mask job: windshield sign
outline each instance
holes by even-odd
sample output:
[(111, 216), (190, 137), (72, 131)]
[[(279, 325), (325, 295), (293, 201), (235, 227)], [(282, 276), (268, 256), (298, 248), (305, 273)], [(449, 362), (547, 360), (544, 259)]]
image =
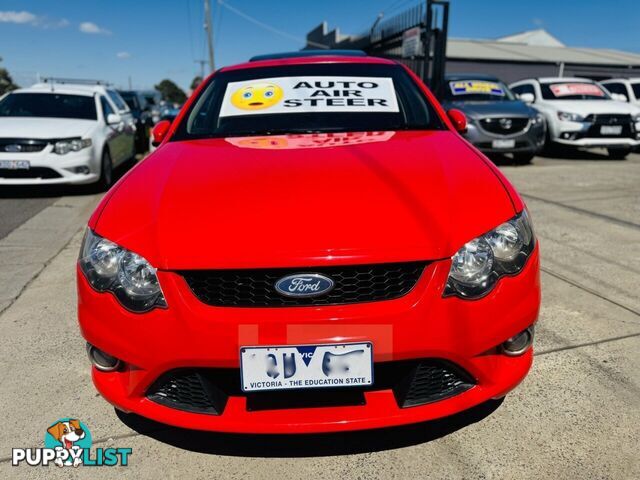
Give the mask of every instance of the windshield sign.
[(312, 76), (308, 77), (279, 77), (228, 83), (220, 112), (220, 117), (244, 115), (294, 113), (333, 112), (388, 112), (393, 113), (399, 111), (392, 78), (360, 77), (329, 77)]
[(501, 85), (497, 83), (488, 81), (466, 80), (464, 81), (451, 81), (449, 84), (452, 94), (456, 96), (462, 95), (479, 94), (484, 95), (505, 96), (505, 92)]
[(208, 82), (177, 127), (172, 141), (206, 138), (253, 137), (293, 134), (309, 134), (351, 132), (376, 132), (402, 130), (437, 130), (446, 128), (425, 95), (407, 72), (400, 65), (380, 64), (315, 63), (240, 69), (217, 72)]
[(582, 95), (600, 97), (605, 97), (604, 91), (594, 84), (588, 83), (561, 83), (557, 84), (554, 84), (549, 87), (555, 97), (565, 97), (569, 96)]

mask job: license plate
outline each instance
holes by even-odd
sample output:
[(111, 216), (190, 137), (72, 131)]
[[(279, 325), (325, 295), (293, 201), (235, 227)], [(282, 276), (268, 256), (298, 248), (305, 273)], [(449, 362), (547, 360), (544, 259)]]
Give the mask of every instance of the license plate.
[(502, 140), (493, 140), (492, 143), (492, 148), (497, 149), (501, 149), (514, 148), (515, 146), (515, 139), (504, 139)]
[(333, 344), (290, 346), (242, 347), (240, 351), (241, 367), (241, 385), (243, 392), (316, 388), (369, 386), (373, 384), (373, 356), (371, 343), (352, 343), (350, 344)]
[(620, 135), (622, 132), (622, 126), (620, 125), (604, 125), (606, 126), (601, 126), (600, 131), (601, 135)]
[(15, 170), (19, 170), (23, 169), (26, 170), (30, 169), (30, 162), (25, 160), (0, 160), (0, 168), (4, 169)]

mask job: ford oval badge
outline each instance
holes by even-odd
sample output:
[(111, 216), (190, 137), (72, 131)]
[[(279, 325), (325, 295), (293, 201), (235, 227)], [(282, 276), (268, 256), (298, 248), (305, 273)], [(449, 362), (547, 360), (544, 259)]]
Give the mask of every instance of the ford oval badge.
[(290, 297), (313, 297), (322, 295), (327, 293), (334, 288), (334, 281), (324, 275), (313, 273), (307, 274), (295, 274), (284, 277), (278, 280), (275, 285), (276, 290), (282, 295)]

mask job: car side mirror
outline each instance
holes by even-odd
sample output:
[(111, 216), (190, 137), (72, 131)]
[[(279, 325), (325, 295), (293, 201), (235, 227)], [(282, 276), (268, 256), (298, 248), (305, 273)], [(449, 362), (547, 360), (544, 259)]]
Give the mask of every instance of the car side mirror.
[(617, 93), (612, 93), (611, 95), (612, 99), (622, 102), (628, 102), (628, 99), (626, 95)]
[(467, 119), (465, 114), (461, 111), (457, 109), (451, 109), (447, 111), (447, 115), (453, 126), (456, 131), (461, 134), (466, 133), (467, 129)]
[(524, 102), (530, 104), (530, 103), (534, 103), (535, 99), (535, 96), (531, 93), (523, 93), (518, 95), (518, 98)]
[(155, 125), (152, 130), (152, 145), (156, 147), (160, 145), (165, 138), (171, 126), (171, 122), (167, 120), (162, 120)]
[(122, 119), (120, 115), (115, 113), (109, 113), (106, 120), (107, 124), (111, 125), (118, 124), (122, 122)]

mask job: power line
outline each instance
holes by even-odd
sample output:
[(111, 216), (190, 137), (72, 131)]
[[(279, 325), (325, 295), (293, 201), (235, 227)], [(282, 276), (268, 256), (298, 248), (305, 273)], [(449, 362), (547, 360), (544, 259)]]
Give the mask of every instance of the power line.
[(195, 59), (193, 36), (193, 32), (191, 18), (190, 0), (185, 0), (185, 3), (187, 11), (187, 17), (188, 29), (190, 48), (192, 59)]
[(273, 33), (297, 42), (302, 42), (311, 46), (324, 49), (329, 49), (330, 47), (326, 45), (304, 39), (278, 29), (263, 22), (230, 5), (222, 0), (218, 0), (218, 4), (230, 11), (250, 22), (260, 27)]
[(215, 36), (214, 41), (216, 45), (218, 44), (219, 40), (222, 23), (224, 10), (220, 7), (216, 9), (217, 19), (214, 20), (214, 26)]

